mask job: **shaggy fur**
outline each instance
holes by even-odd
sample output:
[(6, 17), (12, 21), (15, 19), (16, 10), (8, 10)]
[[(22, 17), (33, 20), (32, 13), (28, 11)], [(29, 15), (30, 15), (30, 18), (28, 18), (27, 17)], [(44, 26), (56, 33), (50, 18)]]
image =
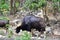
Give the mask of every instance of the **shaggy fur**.
[(5, 27), (7, 23), (8, 24), (9, 24), (9, 20), (0, 20), (0, 27)]
[(45, 31), (45, 24), (43, 18), (34, 16), (35, 15), (28, 15), (30, 16), (26, 16), (23, 18), (21, 26), (17, 27), (16, 29), (16, 33), (19, 33), (20, 31), (20, 29), (28, 31), (31, 31), (31, 29), (35, 29), (41, 32)]

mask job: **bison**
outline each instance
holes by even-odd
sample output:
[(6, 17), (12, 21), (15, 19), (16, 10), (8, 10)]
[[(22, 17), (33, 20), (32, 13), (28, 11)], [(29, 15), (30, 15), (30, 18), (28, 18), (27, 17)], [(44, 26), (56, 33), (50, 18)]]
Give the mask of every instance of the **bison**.
[(40, 17), (37, 17), (33, 15), (30, 15), (26, 16), (23, 18), (21, 26), (17, 27), (16, 29), (16, 33), (19, 33), (21, 29), (24, 30), (31, 32), (31, 29), (35, 29), (39, 31), (40, 32), (44, 32), (45, 30), (45, 26), (44, 19)]
[(8, 24), (9, 24), (9, 20), (0, 20), (0, 27), (5, 27), (7, 23)]

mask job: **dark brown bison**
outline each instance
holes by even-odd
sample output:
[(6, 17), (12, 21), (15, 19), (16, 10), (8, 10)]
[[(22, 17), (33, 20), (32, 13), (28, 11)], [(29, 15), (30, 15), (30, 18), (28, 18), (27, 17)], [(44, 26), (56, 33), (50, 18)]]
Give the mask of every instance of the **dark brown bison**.
[(0, 27), (5, 27), (7, 23), (8, 24), (9, 24), (9, 20), (0, 20)]
[(35, 29), (39, 31), (40, 32), (46, 31), (45, 30), (45, 24), (43, 18), (34, 16), (35, 15), (28, 15), (30, 16), (26, 16), (23, 18), (21, 26), (17, 27), (16, 29), (16, 33), (19, 33), (20, 31), (20, 29), (28, 31), (31, 31), (31, 29)]

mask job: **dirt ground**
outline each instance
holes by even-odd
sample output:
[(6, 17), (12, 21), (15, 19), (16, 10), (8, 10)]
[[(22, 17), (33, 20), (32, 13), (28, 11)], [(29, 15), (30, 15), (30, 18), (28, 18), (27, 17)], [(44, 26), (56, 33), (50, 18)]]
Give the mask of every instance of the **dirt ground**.
[[(47, 37), (43, 38), (37, 37), (32, 37), (31, 40), (60, 40), (60, 30), (59, 32), (60, 28), (59, 25), (60, 27), (60, 20), (57, 24), (53, 24), (57, 21), (53, 20), (52, 20), (48, 23), (50, 23), (50, 27), (52, 28), (50, 31), (47, 27), (47, 31), (48, 29), (51, 33), (46, 34), (45, 36)], [(15, 32), (15, 28), (20, 25), (21, 25), (21, 21), (23, 17), (24, 16), (18, 14), (14, 16), (11, 16), (13, 15), (8, 16), (10, 20), (10, 24), (12, 29), (13, 29), (13, 32)], [(0, 40), (14, 40), (15, 38), (15, 33), (14, 36), (12, 38), (8, 38), (7, 39), (6, 34), (7, 36), (6, 31), (4, 31), (4, 29), (1, 31), (0, 32), (4, 32), (2, 33), (4, 34), (0, 33), (0, 35), (2, 35), (4, 36), (0, 36)], [(53, 19), (55, 18), (51, 17), (49, 17)], [(60, 18), (59, 16), (58, 20)], [(17, 22), (19, 23), (16, 23)], [(0, 28), (0, 30), (1, 30), (1, 29)], [(53, 32), (53, 35), (52, 33)]]

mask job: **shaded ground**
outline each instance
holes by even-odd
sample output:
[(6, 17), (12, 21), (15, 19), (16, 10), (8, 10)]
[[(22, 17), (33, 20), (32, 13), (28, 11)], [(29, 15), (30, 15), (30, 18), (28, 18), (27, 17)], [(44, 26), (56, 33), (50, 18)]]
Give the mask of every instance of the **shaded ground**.
[[(56, 35), (53, 39), (53, 37), (49, 37), (49, 36), (45, 38), (40, 38), (40, 39), (36, 37), (35, 37), (30, 40), (60, 40), (60, 37), (56, 37)], [(2, 38), (1, 36), (0, 40), (14, 40), (16, 38)]]

